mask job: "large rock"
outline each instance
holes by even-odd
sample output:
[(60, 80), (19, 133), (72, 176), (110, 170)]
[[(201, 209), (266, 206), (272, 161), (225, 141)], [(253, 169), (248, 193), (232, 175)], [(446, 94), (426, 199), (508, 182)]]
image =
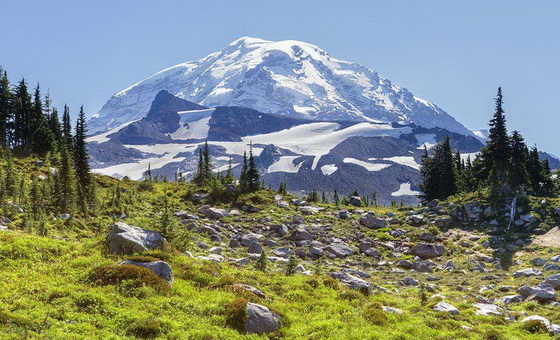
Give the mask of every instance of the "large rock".
[(549, 284), (545, 283), (542, 283), (537, 286), (522, 286), (516, 291), (525, 298), (532, 300), (536, 300), (540, 302), (547, 302), (556, 300), (556, 292), (553, 287)]
[(377, 217), (376, 217), (374, 213), (370, 212), (365, 214), (360, 217), (359, 222), (362, 225), (368, 228), (373, 229), (378, 229), (387, 227), (387, 221), (384, 219)]
[(232, 286), (238, 289), (246, 291), (251, 293), (262, 298), (266, 298), (266, 297), (265, 293), (253, 286), (247, 284), (237, 283)]
[(541, 276), (542, 274), (542, 272), (534, 268), (528, 268), (520, 270), (519, 270), (513, 274), (515, 278), (522, 277)]
[(558, 207), (557, 209), (556, 207), (555, 214), (558, 216), (560, 216), (560, 207)]
[(447, 303), (443, 301), (440, 302), (434, 306), (434, 311), (439, 312), (449, 313), (453, 315), (457, 315), (459, 314), (459, 310), (450, 304)]
[(274, 332), (280, 328), (280, 316), (270, 310), (264, 306), (252, 303), (247, 303), (247, 316), (246, 329), (247, 333), (252, 333), (261, 334)]
[(260, 254), (263, 252), (263, 248), (261, 244), (257, 241), (255, 241), (251, 243), (251, 244), (248, 248), (247, 252), (250, 254)]
[(338, 257), (342, 258), (353, 255), (354, 251), (347, 245), (343, 243), (334, 243), (330, 245), (329, 245), (323, 249)]
[(361, 197), (357, 196), (351, 196), (349, 200), (349, 204), (357, 207), (361, 207), (363, 205)]
[(473, 305), (477, 308), (476, 314), (479, 315), (484, 315), (489, 316), (494, 315), (499, 316), (503, 314), (503, 309), (500, 307), (494, 304), (481, 303), (477, 303)]
[(309, 232), (302, 228), (296, 228), (292, 233), (289, 238), (289, 240), (294, 241), (300, 241), (311, 240), (314, 238), (313, 237)]
[(373, 294), (373, 289), (372, 284), (356, 276), (343, 272), (332, 272), (328, 274), (328, 275), (337, 280), (341, 282), (349, 288), (354, 290), (358, 290), (367, 294)]
[(198, 212), (204, 215), (208, 218), (215, 219), (219, 219), (223, 217), (228, 217), (229, 215), (228, 211), (224, 209), (220, 209), (214, 208), (209, 205), (204, 205), (198, 209)]
[(116, 222), (112, 227), (106, 238), (108, 248), (111, 253), (122, 255), (131, 255), (135, 253), (142, 253), (143, 251), (155, 249), (163, 247), (164, 241), (165, 240), (159, 232), (148, 230), (129, 225), (123, 222)]
[(411, 252), (415, 255), (418, 256), (423, 259), (427, 259), (436, 257), (441, 256), (444, 254), (444, 248), (442, 245), (434, 244), (422, 243), (420, 243), (414, 247)]
[(125, 260), (118, 264), (123, 265), (125, 264), (143, 267), (151, 270), (155, 273), (160, 277), (168, 282), (173, 281), (174, 276), (171, 268), (167, 263), (163, 261), (145, 262), (141, 262), (129, 260)]

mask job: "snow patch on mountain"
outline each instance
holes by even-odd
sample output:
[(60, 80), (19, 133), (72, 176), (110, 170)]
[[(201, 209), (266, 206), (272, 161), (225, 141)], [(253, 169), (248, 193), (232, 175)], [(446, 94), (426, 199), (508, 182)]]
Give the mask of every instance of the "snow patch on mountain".
[(332, 174), (338, 170), (338, 167), (335, 165), (337, 164), (326, 164), (321, 167), (321, 173), (322, 171), (323, 175), (328, 176)]
[(390, 166), (391, 166), (391, 164), (381, 163), (372, 163), (360, 160), (353, 158), (344, 158), (343, 161), (345, 163), (355, 164), (364, 168), (368, 170), (369, 171), (374, 172), (382, 170)]
[(419, 191), (412, 190), (411, 185), (412, 184), (408, 182), (406, 183), (400, 183), (400, 186), (398, 190), (390, 194), (394, 197), (405, 196), (416, 196), (421, 194), (421, 192)]

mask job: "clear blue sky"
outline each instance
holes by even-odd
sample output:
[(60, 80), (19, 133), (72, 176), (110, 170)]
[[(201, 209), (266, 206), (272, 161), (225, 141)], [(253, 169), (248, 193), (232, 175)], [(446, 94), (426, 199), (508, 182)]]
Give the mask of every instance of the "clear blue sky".
[(485, 128), (493, 110), (493, 100), (498, 86), (503, 86), (509, 129), (521, 130), (529, 144), (560, 155), (559, 131), (560, 127), (560, 46), (559, 1), (452, 1), (448, 0), (340, 1), (180, 1), (103, 0), (89, 1), (4, 1), (0, 2), (0, 65), (7, 69), (13, 83), (23, 76), (33, 85), (38, 81), (51, 92), (55, 105), (69, 104), (74, 114), (83, 102), (88, 115), (95, 113), (112, 94), (164, 68), (201, 57), (218, 50), (237, 38), (244, 35), (273, 40), (296, 39), (316, 44), (338, 58), (361, 63), (375, 70), (398, 85), (406, 87), (418, 96), (434, 102), (471, 129)]

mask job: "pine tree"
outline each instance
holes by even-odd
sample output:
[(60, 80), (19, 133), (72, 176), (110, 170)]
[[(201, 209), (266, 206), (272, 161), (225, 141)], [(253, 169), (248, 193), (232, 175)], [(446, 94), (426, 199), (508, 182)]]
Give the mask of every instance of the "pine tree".
[(535, 194), (539, 194), (541, 190), (543, 168), (539, 158), (539, 152), (537, 148), (533, 147), (528, 154), (527, 167), (527, 171), (532, 192)]
[(211, 160), (208, 143), (208, 140), (206, 139), (203, 152), (203, 174), (204, 182), (207, 183), (213, 178), (213, 168), (214, 166), (212, 161)]
[(542, 181), (540, 193), (542, 196), (546, 196), (549, 197), (553, 195), (555, 187), (554, 186), (554, 182), (552, 178), (552, 175), (548, 159), (544, 159), (541, 163), (542, 163), (542, 170), (541, 175)]
[(527, 148), (521, 135), (518, 131), (513, 131), (512, 135), (510, 139), (511, 143), (511, 167), (509, 173), (509, 178), (508, 180), (510, 185), (513, 190), (518, 190), (522, 188), (528, 184), (529, 180), (527, 169)]
[(337, 208), (340, 207), (340, 201), (339, 196), (336, 188), (334, 191), (334, 201), (335, 205)]
[(43, 104), (41, 99), (40, 88), (39, 84), (37, 84), (34, 97), (33, 113), (30, 124), (31, 127), (30, 136), (31, 151), (41, 157), (43, 157), (49, 152), (55, 150), (55, 137), (49, 126), (45, 116), (43, 113)]
[(423, 182), (421, 186), (424, 193), (423, 197), (427, 200), (438, 199), (444, 199), (457, 193), (457, 176), (455, 163), (448, 135), (443, 140), (434, 147), (434, 152), (433, 157), (423, 157), (421, 171), (423, 175)]
[(61, 213), (70, 213), (73, 211), (74, 201), (74, 176), (72, 166), (71, 158), (65, 143), (63, 139), (60, 149), (61, 157), (61, 164), (55, 179), (56, 196), (58, 211)]
[(496, 106), (495, 113), (489, 124), (490, 128), (489, 140), (487, 144), (488, 151), (485, 156), (488, 157), (490, 165), (489, 178), (489, 183), (493, 194), (505, 194), (509, 191), (508, 184), (508, 178), (507, 173), (511, 165), (511, 151), (509, 138), (506, 127), (506, 121), (503, 108), (503, 97), (501, 88), (500, 86), (496, 99)]
[(25, 79), (22, 79), (16, 87), (15, 90), (13, 100), (13, 130), (12, 145), (16, 152), (20, 151), (24, 154), (29, 148), (28, 141), (29, 141), (31, 117), (32, 113), (32, 106), (31, 97), (29, 93)]
[(0, 148), (9, 145), (10, 129), (10, 123), (12, 107), (12, 98), (9, 80), (8, 79), (7, 72), (3, 71), (0, 66), (0, 131)]
[(59, 151), (61, 147), (64, 139), (60, 122), (59, 120), (58, 111), (56, 108), (53, 108), (51, 113), (49, 117), (49, 126), (56, 142), (56, 144), (58, 148)]
[(69, 153), (71, 154), (73, 153), (74, 139), (72, 132), (72, 128), (69, 107), (66, 105), (64, 105), (63, 117), (62, 124), (62, 133), (64, 140), (65, 138), (65, 143)]
[(76, 126), (75, 135), (74, 164), (77, 183), (77, 202), (81, 212), (86, 214), (91, 192), (91, 176), (89, 162), (88, 163), (89, 158), (86, 141), (87, 128), (86, 124), (85, 115), (82, 105), (78, 118)]
[(246, 192), (248, 187), (247, 177), (248, 165), (248, 161), (246, 152), (244, 152), (243, 159), (242, 167), (239, 179), (239, 184), (241, 192)]
[(232, 184), (236, 181), (235, 180), (233, 173), (232, 158), (231, 156), (229, 157), (228, 168), (226, 174), (227, 175), (223, 178), (223, 182), (226, 184)]
[(259, 190), (260, 188), (260, 175), (256, 166), (256, 163), (253, 155), (253, 151), (252, 142), (250, 146), (249, 157), (249, 161), (246, 175), (247, 179), (247, 189), (249, 192), (253, 192)]
[(309, 194), (307, 198), (307, 201), (310, 202), (318, 202), (319, 200), (319, 196), (318, 191), (314, 188)]
[(322, 191), (322, 203), (328, 204), (329, 202), (327, 197), (325, 191)]

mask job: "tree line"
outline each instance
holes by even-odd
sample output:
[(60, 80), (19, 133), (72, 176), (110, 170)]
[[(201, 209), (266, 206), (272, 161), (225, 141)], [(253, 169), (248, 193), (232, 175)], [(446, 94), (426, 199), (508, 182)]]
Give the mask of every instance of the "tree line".
[[(43, 193), (50, 192), (50, 200), (55, 210), (61, 213), (70, 213), (76, 210), (85, 213), (94, 206), (95, 198), (95, 184), (92, 177), (89, 164), (89, 158), (86, 139), (87, 127), (84, 109), (81, 106), (74, 130), (72, 129), (69, 106), (64, 105), (61, 122), (59, 116), (58, 109), (52, 106), (52, 102), (48, 92), (43, 98), (39, 83), (31, 96), (24, 78), (16, 84), (10, 84), (7, 71), (0, 69), (0, 156), (7, 159), (8, 165), (4, 171), (0, 172), (0, 199), (20, 194), (26, 188), (17, 181), (12, 165), (14, 156), (25, 157), (36, 157), (40, 159), (48, 159), (58, 166), (52, 177), (52, 181), (46, 181), (41, 189)], [(34, 177), (30, 191), (30, 195), (40, 191)]]
[(513, 194), (524, 193), (547, 197), (557, 195), (560, 190), (554, 183), (548, 159), (540, 160), (539, 152), (536, 146), (529, 148), (526, 144), (523, 137), (518, 130), (508, 134), (503, 104), (503, 95), (500, 87), (495, 100), (495, 112), (489, 123), (490, 129), (487, 143), (472, 162), (469, 155), (466, 160), (462, 159), (459, 151), (453, 152), (448, 136), (434, 147), (430, 156), (426, 147), (424, 151), (421, 170), (423, 177), (422, 189), (424, 200), (445, 199), (455, 194), (488, 189), (493, 197), (501, 197)]

